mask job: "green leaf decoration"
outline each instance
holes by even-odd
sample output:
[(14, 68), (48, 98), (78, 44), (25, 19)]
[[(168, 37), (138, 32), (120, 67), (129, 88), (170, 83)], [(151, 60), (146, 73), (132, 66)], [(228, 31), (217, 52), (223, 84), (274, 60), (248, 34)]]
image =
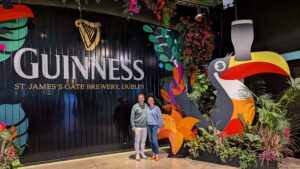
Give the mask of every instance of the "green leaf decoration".
[(170, 37), (168, 38), (167, 38), (166, 42), (169, 48), (171, 47), (172, 43), (172, 38)]
[(149, 41), (153, 42), (154, 43), (158, 43), (159, 42), (157, 38), (152, 34), (150, 35), (149, 36)]
[(164, 52), (164, 50), (161, 46), (157, 45), (154, 45), (154, 50), (157, 52)]
[(177, 46), (173, 46), (171, 49), (172, 55), (176, 57), (177, 57), (179, 53), (178, 50)]
[(6, 22), (2, 22), (0, 23), (0, 27), (7, 28), (20, 28), (24, 26), (27, 22), (27, 18), (20, 18), (22, 19), (17, 19), (13, 22), (8, 22), (10, 21)]
[(245, 124), (245, 120), (242, 114), (240, 113), (238, 113), (238, 117), (240, 121), (241, 121), (244, 126)]
[(0, 34), (0, 37), (11, 40), (16, 40), (25, 38), (27, 36), (28, 28), (26, 25), (25, 27), (17, 29), (11, 30), (10, 31), (11, 33), (4, 34)]
[(0, 41), (0, 44), (5, 44), (6, 48), (5, 51), (6, 51), (10, 52), (15, 51), (21, 48), (25, 42), (25, 37), (24, 39), (8, 41)]
[(162, 16), (162, 20), (164, 24), (165, 27), (169, 28), (170, 26), (170, 22), (171, 18), (169, 12), (165, 11), (166, 12), (163, 12)]
[(171, 49), (172, 56), (173, 55), (175, 55), (176, 51), (176, 47), (174, 45)]
[(11, 55), (10, 54), (0, 53), (0, 62), (4, 61), (11, 57)]
[(162, 28), (161, 30), (161, 34), (164, 36), (166, 36), (168, 32), (168, 29)]
[(168, 62), (169, 60), (169, 59), (165, 54), (161, 54), (159, 58), (160, 60), (164, 62)]
[(165, 63), (165, 69), (168, 71), (173, 71), (173, 66), (171, 64), (167, 63), (166, 65)]
[(148, 25), (144, 25), (143, 28), (144, 31), (148, 33), (153, 33), (153, 29)]

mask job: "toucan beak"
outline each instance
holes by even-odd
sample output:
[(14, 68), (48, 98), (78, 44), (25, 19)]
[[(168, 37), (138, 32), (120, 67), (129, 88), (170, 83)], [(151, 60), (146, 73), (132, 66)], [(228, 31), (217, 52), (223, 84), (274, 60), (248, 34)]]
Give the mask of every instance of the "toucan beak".
[(249, 76), (256, 74), (263, 73), (273, 73), (282, 75), (286, 76), (290, 76), (290, 72), (289, 67), (285, 59), (280, 55), (276, 53), (272, 52), (252, 52), (251, 55), (252, 59), (248, 61), (235, 61), (234, 56), (231, 57), (229, 63), (227, 70), (221, 74), (220, 73), (220, 78), (224, 79), (225, 80), (231, 80), (242, 79)]
[(24, 5), (15, 4), (17, 5), (12, 5), (14, 6), (10, 9), (5, 9), (5, 7), (0, 5), (0, 14), (1, 12), (0, 18), (0, 22), (3, 22), (16, 19), (23, 18), (33, 18), (34, 16), (34, 15), (31, 9), (28, 7)]

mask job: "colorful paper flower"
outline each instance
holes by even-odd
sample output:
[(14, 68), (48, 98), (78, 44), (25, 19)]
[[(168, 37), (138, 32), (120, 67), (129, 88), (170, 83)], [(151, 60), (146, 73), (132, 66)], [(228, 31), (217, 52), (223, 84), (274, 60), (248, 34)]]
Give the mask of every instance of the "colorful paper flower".
[(158, 20), (162, 20), (164, 24), (165, 27), (169, 27), (170, 25), (171, 18), (174, 16), (176, 8), (176, 1), (174, 0), (167, 0), (169, 1), (163, 0), (154, 0), (156, 1), (150, 0), (144, 0), (145, 7), (149, 10), (154, 11), (152, 12), (156, 15), (156, 19)]
[(0, 51), (4, 51), (6, 48), (5, 44), (0, 44)]
[(12, 136), (12, 138), (13, 140), (16, 136), (17, 138), (17, 131), (16, 133), (15, 128), (16, 127), (12, 126), (11, 125), (10, 132)]
[(237, 118), (231, 120), (230, 121), (223, 131), (220, 134), (221, 137), (227, 137), (237, 134), (242, 134), (244, 127), (243, 123)]
[(284, 135), (283, 133), (284, 138), (289, 139), (289, 128), (284, 128)]
[(8, 155), (11, 157), (14, 157), (15, 155), (15, 151), (12, 147), (11, 149), (10, 147)]
[(135, 14), (139, 13), (138, 1), (136, 0), (130, 0), (129, 4), (129, 8), (130, 12), (131, 12)]
[(185, 91), (186, 86), (186, 82), (183, 78), (183, 68), (181, 64), (178, 64), (178, 67), (174, 67), (173, 70), (173, 81), (170, 82), (168, 88), (169, 86), (169, 90), (167, 91), (163, 89), (160, 90), (161, 95), (162, 97), (165, 101), (170, 103), (176, 107), (177, 105), (176, 100), (175, 102), (175, 97), (181, 94)]
[(6, 127), (6, 123), (3, 121), (0, 126), (0, 131), (4, 130)]
[(161, 115), (163, 116), (163, 127), (160, 131), (158, 137), (158, 139), (168, 138), (170, 142), (171, 146), (172, 154), (176, 155), (182, 146), (184, 140), (187, 140), (192, 141), (195, 139), (195, 135), (191, 130), (194, 126), (197, 123), (201, 121), (197, 119), (192, 117), (187, 117), (183, 118), (181, 114), (175, 110), (173, 109), (171, 113), (171, 115), (165, 114)]

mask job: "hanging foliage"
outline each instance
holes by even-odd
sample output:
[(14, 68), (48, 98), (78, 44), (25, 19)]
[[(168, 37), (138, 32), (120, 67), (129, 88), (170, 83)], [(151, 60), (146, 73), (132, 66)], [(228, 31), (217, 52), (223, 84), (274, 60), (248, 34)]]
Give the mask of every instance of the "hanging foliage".
[(190, 94), (190, 98), (193, 103), (200, 109), (203, 114), (210, 116), (210, 112), (214, 107), (216, 96), (214, 93), (214, 88), (210, 83), (208, 79), (208, 75), (206, 73), (202, 73), (199, 71), (197, 71), (193, 73), (190, 78), (190, 82), (192, 87), (192, 91)]
[[(156, 19), (160, 21), (161, 19), (163, 22), (164, 27), (168, 28), (170, 27), (170, 23), (172, 18), (176, 13), (175, 11), (177, 6), (176, 7), (177, 0), (141, 0), (141, 2), (144, 2), (145, 7), (156, 15)], [(132, 16), (139, 13), (141, 8), (139, 4), (139, 0), (123, 0), (124, 2), (123, 7), (122, 5), (123, 11), (123, 13), (128, 16)], [(91, 0), (75, 0), (75, 2), (80, 13), (80, 16), (82, 16), (82, 4), (86, 4), (85, 5), (89, 4)], [(95, 0), (95, 1), (98, 5), (101, 1), (102, 0)], [(67, 0), (61, 0), (65, 5), (66, 1)]]
[(162, 20), (164, 24), (164, 26), (168, 28), (170, 25), (171, 19), (176, 13), (175, 14), (176, 6), (176, 0), (144, 0), (145, 5), (147, 9), (153, 11), (153, 12), (156, 16), (157, 21), (158, 20)]
[(140, 10), (141, 7), (142, 6), (138, 5), (138, 0), (124, 0), (124, 5), (122, 6), (123, 8), (123, 13), (129, 16), (133, 16), (134, 14), (138, 14)]
[(8, 129), (5, 122), (1, 122), (3, 123), (0, 123), (0, 168), (3, 169), (17, 168), (17, 167), (21, 166), (19, 159), (19, 156), (21, 151), (19, 147), (15, 144), (13, 139), (17, 137), (17, 134), (15, 130), (14, 126), (12, 126), (9, 128)]
[(180, 22), (176, 27), (180, 33), (180, 47), (182, 55), (181, 55), (180, 59), (183, 64), (185, 70), (187, 70), (189, 75), (197, 70), (205, 70), (205, 66), (207, 62), (211, 57), (214, 49), (214, 35), (211, 29), (211, 22), (208, 23), (203, 21), (201, 17), (194, 21), (190, 22), (189, 18), (185, 18), (181, 17)]

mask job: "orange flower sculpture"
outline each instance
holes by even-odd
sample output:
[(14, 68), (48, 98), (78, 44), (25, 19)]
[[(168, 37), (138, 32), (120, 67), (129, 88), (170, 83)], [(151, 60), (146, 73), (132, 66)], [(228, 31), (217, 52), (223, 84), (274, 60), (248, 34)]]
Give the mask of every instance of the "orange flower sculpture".
[(169, 90), (160, 89), (160, 93), (162, 97), (168, 104), (163, 105), (162, 107), (165, 111), (170, 112), (173, 110), (171, 109), (177, 109), (178, 107), (175, 100), (175, 96), (177, 96), (185, 92), (186, 85), (186, 81), (183, 78), (182, 71), (182, 67), (180, 64), (177, 69), (175, 66), (173, 69), (173, 81), (170, 82), (169, 86)]
[(15, 127), (13, 126), (11, 126), (9, 130), (7, 130), (6, 125), (5, 121), (4, 123), (3, 121), (0, 125), (0, 132), (7, 132), (5, 131), (9, 132), (11, 136), (9, 141), (13, 141), (11, 140), (17, 137), (17, 132), (15, 131)]
[(194, 126), (197, 123), (201, 121), (197, 119), (192, 117), (185, 117), (184, 119), (180, 113), (173, 109), (171, 113), (171, 115), (165, 114), (162, 115), (163, 119), (163, 127), (160, 131), (157, 139), (161, 139), (168, 138), (170, 142), (172, 151), (173, 154), (176, 155), (180, 149), (182, 145), (184, 140), (188, 140), (191, 141), (195, 139), (195, 135), (194, 134), (191, 130)]

